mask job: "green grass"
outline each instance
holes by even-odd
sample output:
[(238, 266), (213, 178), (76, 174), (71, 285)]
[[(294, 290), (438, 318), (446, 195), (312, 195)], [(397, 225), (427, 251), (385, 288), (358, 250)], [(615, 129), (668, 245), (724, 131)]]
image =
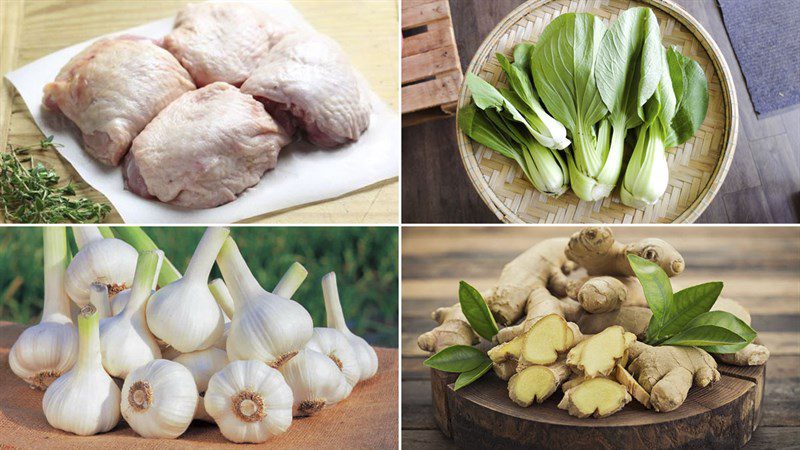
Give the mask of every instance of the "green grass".
[[(316, 326), (324, 326), (325, 314), (320, 281), (323, 275), (331, 271), (336, 272), (340, 296), (345, 316), (351, 330), (376, 345), (397, 347), (398, 311), (398, 244), (397, 229), (389, 227), (233, 227), (231, 233), (254, 275), (265, 289), (271, 290), (291, 263), (298, 260), (310, 273), (294, 297), (309, 310)], [(42, 245), (42, 228), (28, 227), (0, 228), (0, 320), (24, 323), (33, 323), (38, 320), (43, 300)], [(153, 227), (144, 229), (180, 271), (184, 270), (204, 230), (196, 227)], [(220, 277), (219, 270), (215, 267), (210, 278)]]

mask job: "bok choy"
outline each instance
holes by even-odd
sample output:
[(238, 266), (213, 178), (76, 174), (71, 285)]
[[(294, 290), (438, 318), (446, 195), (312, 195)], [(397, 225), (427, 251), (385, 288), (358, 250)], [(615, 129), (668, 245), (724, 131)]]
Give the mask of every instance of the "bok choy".
[(623, 204), (634, 207), (642, 207), (655, 204), (665, 192), (669, 179), (669, 172), (665, 150), (676, 145), (682, 144), (694, 134), (702, 123), (707, 112), (708, 100), (707, 80), (702, 69), (698, 63), (682, 55), (675, 47), (667, 51), (661, 48), (662, 62), (667, 69), (662, 71), (658, 87), (643, 109), (644, 122), (640, 128), (635, 147), (624, 176), (620, 193)]
[(569, 177), (566, 163), (558, 151), (546, 148), (535, 139), (534, 131), (531, 125), (517, 107), (526, 104), (515, 92), (508, 90), (499, 90), (474, 74), (467, 74), (467, 82), (475, 102), (459, 110), (459, 126), (464, 133), (477, 142), (517, 162), (525, 175), (537, 190), (548, 195), (557, 196), (563, 194), (569, 186)]
[(542, 101), (552, 116), (566, 127), (572, 142), (572, 151), (567, 154), (572, 189), (579, 198), (589, 201), (601, 199), (611, 193), (619, 176), (619, 161), (622, 156), (610, 155), (608, 123), (601, 123), (598, 131), (594, 127), (606, 118), (607, 110), (596, 85), (594, 67), (599, 48), (606, 29), (600, 19), (589, 13), (567, 13), (556, 18), (545, 28), (531, 55), (531, 67), (534, 83)]

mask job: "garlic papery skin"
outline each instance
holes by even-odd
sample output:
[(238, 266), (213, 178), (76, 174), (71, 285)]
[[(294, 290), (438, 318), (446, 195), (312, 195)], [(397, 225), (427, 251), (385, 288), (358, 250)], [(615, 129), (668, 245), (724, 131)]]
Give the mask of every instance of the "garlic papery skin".
[(349, 387), (347, 396), (359, 380), (361, 371), (355, 351), (343, 333), (333, 328), (329, 328), (315, 327), (313, 335), (306, 348), (316, 351), (326, 356), (334, 362), (345, 377)]
[(113, 296), (110, 302), (111, 308), (111, 315), (117, 315), (122, 311), (129, 300), (131, 291), (129, 287)]
[(291, 389), (294, 397), (292, 412), (295, 417), (311, 416), (327, 406), (333, 405), (346, 398), (352, 388), (348, 385), (344, 375), (330, 358), (316, 351), (305, 348), (278, 369)]
[(322, 282), (323, 294), (325, 303), (327, 320), (327, 326), (338, 330), (343, 333), (348, 340), (356, 354), (361, 372), (360, 380), (365, 380), (374, 376), (378, 368), (378, 359), (375, 350), (362, 338), (352, 333), (347, 326), (344, 317), (339, 296), (338, 291), (335, 273), (331, 272), (324, 276)]
[(208, 228), (193, 255), (183, 277), (163, 287), (150, 297), (146, 307), (147, 324), (154, 335), (182, 353), (192, 352), (210, 347), (219, 339), (224, 330), (224, 320), (222, 311), (208, 288), (208, 278), (216, 257), (230, 232), (228, 228)]
[(308, 274), (308, 270), (298, 262), (294, 262), (279, 281), (272, 292), (276, 295), (289, 299), (291, 299), (294, 294), (306, 278)]
[(225, 351), (215, 347), (210, 348), (194, 352), (181, 354), (174, 359), (174, 362), (180, 363), (189, 370), (193, 377), (200, 397), (195, 415), (196, 419), (208, 421), (214, 421), (204, 409), (203, 400), (210, 378), (225, 367), (229, 362)]
[(160, 347), (161, 349), (162, 359), (171, 360), (173, 360), (179, 356), (184, 354), (171, 347), (167, 346), (165, 347)]
[[(67, 292), (72, 300), (81, 307), (89, 303), (90, 287), (92, 283), (99, 282), (107, 285), (110, 296), (118, 293), (131, 285), (135, 272), (138, 253), (133, 247), (121, 240), (113, 238), (105, 239), (88, 240), (80, 249), (68, 266), (66, 273), (65, 286)], [(84, 227), (73, 227), (73, 231), (77, 237), (86, 230), (81, 231)]]
[(204, 401), (205, 409), (218, 425), (223, 435), (229, 440), (236, 443), (260, 443), (285, 432), (291, 425), (292, 417), (293, 393), (281, 373), (259, 361), (233, 361), (210, 378)]
[(150, 362), (130, 373), (123, 386), (121, 407), (122, 415), (134, 431), (145, 438), (176, 438), (185, 432), (193, 419), (199, 397), (192, 375), (186, 367), (173, 361), (159, 359)]
[(163, 252), (157, 250), (140, 252), (137, 265), (129, 302), (120, 313), (100, 321), (100, 334), (102, 361), (104, 367), (109, 374), (115, 377), (125, 379), (131, 371), (161, 357), (161, 352), (157, 341), (148, 328), (145, 313), (146, 304), (150, 295), (153, 280), (157, 275), (160, 262), (163, 258)]
[(235, 311), (232, 320), (227, 340), (226, 349), (230, 360), (260, 360), (276, 368), (296, 354), (310, 340), (313, 330), (313, 323), (309, 314), (299, 303), (268, 292), (262, 289), (246, 264), (234, 241), (228, 237), (218, 256), (217, 263), (233, 299)]
[(101, 283), (96, 282), (92, 284), (90, 291), (90, 302), (97, 310), (101, 320), (114, 315), (111, 310), (111, 303), (108, 296), (108, 289), (106, 285)]
[(78, 319), (79, 349), (77, 362), (73, 368), (53, 382), (45, 393), (42, 403), (45, 416), (49, 424), (55, 428), (80, 435), (91, 435), (108, 431), (115, 427), (120, 419), (120, 389), (111, 377), (106, 373), (101, 364), (99, 326), (99, 317), (94, 306), (88, 305), (82, 309)]
[(66, 227), (43, 227), (44, 240), (44, 303), (40, 323), (28, 328), (19, 336), (9, 352), (9, 365), (13, 372), (28, 383), (32, 388), (45, 389), (57, 378), (74, 366), (78, 353), (78, 334), (71, 318), (70, 302), (63, 287), (63, 282), (67, 261)]

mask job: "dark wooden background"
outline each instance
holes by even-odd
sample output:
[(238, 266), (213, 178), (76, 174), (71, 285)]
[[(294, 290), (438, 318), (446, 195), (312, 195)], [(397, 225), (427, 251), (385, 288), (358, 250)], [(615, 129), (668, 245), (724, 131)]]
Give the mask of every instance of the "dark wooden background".
[[(625, 243), (645, 237), (657, 237), (667, 240), (680, 251), (687, 263), (686, 271), (673, 281), (679, 288), (715, 280), (724, 281), (723, 294), (740, 302), (749, 310), (760, 339), (772, 352), (768, 362), (762, 422), (746, 448), (759, 449), (797, 448), (800, 444), (800, 289), (800, 228), (732, 227), (692, 227), (663, 226), (615, 228), (616, 236)], [(429, 315), (436, 307), (452, 305), (457, 299), (458, 280), (468, 281), (480, 290), (492, 287), (503, 265), (541, 239), (568, 236), (579, 227), (404, 227), (402, 243), (402, 447), (411, 449), (452, 448), (453, 444), (437, 429), (432, 412), (430, 371), (421, 364), (428, 355), (416, 345), (417, 336), (435, 326)]]
[[(800, 221), (800, 107), (767, 117), (757, 118), (747, 91), (745, 82), (724, 28), (721, 13), (715, 0), (674, 0), (704, 25), (721, 49), (733, 75), (739, 102), (741, 122), (734, 160), (719, 194), (697, 222), (704, 223), (764, 223)], [(449, 119), (403, 129), (402, 188), (402, 222), (407, 223), (497, 223), (498, 219), (483, 202), (468, 179), (459, 156), (455, 139), (455, 119)], [(466, 68), (482, 41), (501, 19), (523, 1), (519, 0), (450, 0), (451, 9), (462, 69)]]

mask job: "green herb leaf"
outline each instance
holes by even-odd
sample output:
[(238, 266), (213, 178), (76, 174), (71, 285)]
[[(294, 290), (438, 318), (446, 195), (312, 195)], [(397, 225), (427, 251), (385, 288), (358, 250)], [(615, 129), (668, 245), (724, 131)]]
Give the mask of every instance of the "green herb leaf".
[(660, 340), (667, 339), (683, 330), (695, 319), (702, 314), (708, 312), (716, 301), (722, 291), (723, 283), (719, 282), (709, 282), (684, 289), (674, 294), (672, 303), (669, 309), (670, 315), (664, 322), (657, 334), (654, 338)]
[(494, 318), (481, 294), (473, 287), (464, 281), (460, 281), (459, 288), (459, 301), (463, 312), (474, 331), (483, 338), (490, 341), (499, 331)]
[(745, 341), (737, 344), (728, 345), (702, 346), (704, 350), (715, 353), (734, 353), (740, 350), (750, 343), (756, 338), (757, 334), (750, 326), (731, 313), (723, 311), (710, 311), (696, 317), (687, 327), (688, 328), (705, 324), (709, 324), (719, 326), (733, 332), (741, 337)]
[(477, 367), (469, 371), (461, 373), (457, 379), (454, 386), (454, 390), (457, 390), (470, 384), (483, 376), (492, 366), (491, 360), (487, 358), (486, 361)]
[(0, 205), (7, 221), (21, 223), (100, 223), (112, 209), (106, 203), (96, 203), (87, 198), (70, 198), (75, 195), (75, 188), (71, 183), (59, 188), (60, 178), (56, 171), (45, 167), (42, 163), (34, 161), (31, 152), (55, 149), (61, 145), (53, 142), (53, 135), (41, 140), (38, 145), (26, 147), (16, 147), (8, 146), (8, 152), (0, 155)]
[(635, 255), (627, 255), (627, 258), (633, 270), (642, 286), (645, 297), (653, 314), (648, 327), (646, 342), (651, 344), (666, 322), (671, 316), (673, 295), (671, 283), (666, 273), (657, 264)]
[(725, 345), (747, 343), (745, 339), (732, 331), (722, 327), (714, 325), (703, 325), (687, 329), (665, 341), (660, 345), (689, 346), (699, 347)]
[(465, 345), (454, 345), (446, 348), (433, 355), (424, 361), (423, 365), (442, 371), (459, 373), (468, 371), (473, 369), (485, 362), (488, 358), (486, 354), (476, 348)]

